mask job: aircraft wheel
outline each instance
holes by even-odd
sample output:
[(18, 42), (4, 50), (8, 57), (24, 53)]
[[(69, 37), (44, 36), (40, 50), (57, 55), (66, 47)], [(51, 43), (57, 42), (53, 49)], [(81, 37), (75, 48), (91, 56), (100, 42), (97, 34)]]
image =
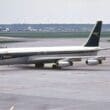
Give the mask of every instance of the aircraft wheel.
[(53, 64), (52, 67), (54, 69), (61, 69), (61, 67), (60, 67), (55, 64)]
[(102, 65), (102, 60), (98, 60), (100, 65), (101, 63)]
[(34, 67), (39, 68), (44, 68), (44, 64), (42, 63), (38, 63), (34, 65), (36, 66)]

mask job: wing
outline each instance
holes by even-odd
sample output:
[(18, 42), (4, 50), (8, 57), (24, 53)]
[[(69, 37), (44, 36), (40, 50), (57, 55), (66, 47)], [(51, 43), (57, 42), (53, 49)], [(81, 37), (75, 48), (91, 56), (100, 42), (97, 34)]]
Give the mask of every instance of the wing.
[(28, 62), (33, 63), (37, 63), (41, 62), (46, 63), (53, 63), (58, 61), (59, 60), (69, 61), (76, 62), (83, 60), (91, 59), (104, 60), (107, 58), (104, 56), (79, 56), (69, 57), (65, 57), (51, 56), (44, 56), (46, 57), (39, 56), (41, 57), (35, 56), (31, 56), (28, 58)]

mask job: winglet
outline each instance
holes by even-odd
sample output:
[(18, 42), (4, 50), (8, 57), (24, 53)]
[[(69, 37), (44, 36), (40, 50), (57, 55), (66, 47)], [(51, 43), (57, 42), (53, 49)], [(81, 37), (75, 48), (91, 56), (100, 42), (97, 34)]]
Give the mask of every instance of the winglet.
[(97, 21), (96, 25), (94, 27), (89, 36), (89, 38), (85, 45), (83, 46), (88, 47), (98, 47), (99, 45), (100, 37), (102, 24), (102, 21)]

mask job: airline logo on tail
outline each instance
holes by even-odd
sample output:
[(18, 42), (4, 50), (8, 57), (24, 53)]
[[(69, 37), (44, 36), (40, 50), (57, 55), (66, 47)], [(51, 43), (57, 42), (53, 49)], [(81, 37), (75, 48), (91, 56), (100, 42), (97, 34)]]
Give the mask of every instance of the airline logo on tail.
[(98, 36), (100, 34), (98, 32), (94, 32), (93, 35)]

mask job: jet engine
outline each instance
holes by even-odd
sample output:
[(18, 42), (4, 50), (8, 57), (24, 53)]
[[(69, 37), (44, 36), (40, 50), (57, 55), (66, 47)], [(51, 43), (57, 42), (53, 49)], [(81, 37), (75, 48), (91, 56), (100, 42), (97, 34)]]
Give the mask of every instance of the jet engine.
[(94, 59), (88, 59), (87, 61), (86, 59), (86, 64), (89, 65), (97, 65), (102, 63), (102, 60)]
[(59, 68), (63, 67), (72, 66), (73, 64), (73, 62), (71, 61), (64, 60), (60, 60), (56, 62), (57, 63), (53, 65), (53, 68)]
[(59, 67), (61, 67), (72, 66), (73, 64), (73, 62), (65, 60), (60, 60), (55, 64)]

